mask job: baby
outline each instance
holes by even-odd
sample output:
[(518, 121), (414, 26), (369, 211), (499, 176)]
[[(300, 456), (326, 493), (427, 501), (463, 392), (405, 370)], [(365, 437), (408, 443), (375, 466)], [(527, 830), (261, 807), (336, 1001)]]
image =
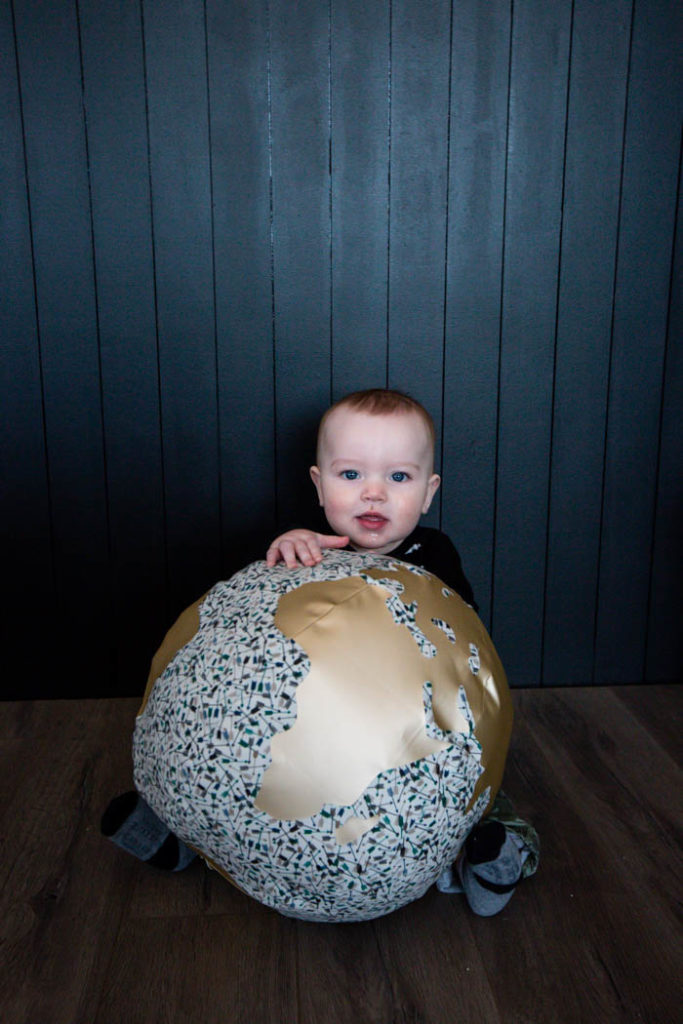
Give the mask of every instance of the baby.
[[(356, 551), (389, 554), (432, 572), (476, 609), (471, 586), (464, 574), (458, 553), (445, 533), (418, 525), (422, 515), (428, 511), (441, 479), (433, 470), (435, 430), (431, 417), (418, 402), (401, 393), (383, 388), (353, 393), (334, 404), (323, 416), (318, 433), (317, 462), (310, 471), (322, 509), (334, 534), (326, 535), (307, 529), (292, 529), (276, 538), (267, 550), (266, 563), (273, 568), (282, 560), (289, 568), (319, 564), (324, 548), (350, 548)], [(521, 877), (534, 873), (538, 859), (538, 840), (533, 827), (517, 817), (507, 798), (500, 792), (485, 822), (474, 828), (456, 865), (444, 872), (436, 884), (444, 892), (465, 892), (469, 905), (477, 914), (489, 916), (500, 911), (507, 903)], [(103, 815), (101, 830), (116, 844), (153, 865), (177, 872), (189, 864), (195, 855), (167, 827), (136, 792), (126, 793), (112, 801)]]
[[(439, 530), (418, 526), (421, 516), (428, 511), (441, 479), (433, 470), (435, 433), (432, 418), (419, 403), (402, 393), (384, 388), (351, 393), (334, 404), (323, 416), (318, 432), (317, 463), (309, 470), (322, 508), (334, 534), (327, 535), (306, 529), (292, 529), (278, 536), (269, 547), (265, 559), (271, 568), (282, 560), (289, 568), (319, 564), (324, 548), (348, 548), (361, 552), (391, 555), (432, 572), (477, 610), (470, 583), (464, 574), (459, 554), (448, 537)], [(532, 826), (518, 817), (506, 796), (500, 792), (486, 820), (472, 831), (457, 864), (443, 874), (436, 884), (444, 892), (464, 892), (471, 908), (483, 917), (498, 913), (507, 904), (520, 878), (534, 873), (538, 860), (538, 838)]]

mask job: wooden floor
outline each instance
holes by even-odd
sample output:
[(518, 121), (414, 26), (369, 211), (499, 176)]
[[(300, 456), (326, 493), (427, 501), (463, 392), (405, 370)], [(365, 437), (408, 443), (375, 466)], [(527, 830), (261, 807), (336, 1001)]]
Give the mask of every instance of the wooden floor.
[(670, 687), (515, 691), (516, 727), (504, 788), (536, 823), (543, 842), (540, 873), (520, 887), (505, 912), (491, 920), (473, 917), (461, 898), (430, 891), (425, 898), (383, 919), (359, 925), (317, 925), (288, 920), (248, 899), (199, 862), (180, 875), (166, 875), (135, 861), (98, 835), (99, 816), (109, 797), (131, 787), (130, 738), (137, 701), (124, 700), (0, 704), (2, 865), (1, 870), (0, 1021), (4, 1024), (260, 1024), (498, 1024), (678, 1023), (683, 1021), (681, 898), (681, 689)]

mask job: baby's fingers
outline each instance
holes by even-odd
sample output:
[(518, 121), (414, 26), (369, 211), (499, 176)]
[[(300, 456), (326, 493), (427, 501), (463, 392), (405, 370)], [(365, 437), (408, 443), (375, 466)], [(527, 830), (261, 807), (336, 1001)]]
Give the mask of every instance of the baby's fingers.
[(279, 542), (275, 541), (269, 548), (266, 554), (266, 564), (269, 568), (275, 566), (281, 559), (281, 555)]
[(348, 537), (340, 537), (336, 535), (327, 535), (317, 534), (309, 530), (291, 530), (277, 538), (270, 546), (266, 555), (266, 563), (269, 568), (275, 566), (279, 561), (283, 561), (288, 568), (294, 568), (300, 565), (311, 567), (320, 563), (323, 557), (321, 548), (345, 547), (348, 543)]
[(315, 538), (309, 538), (295, 542), (296, 553), (301, 564), (308, 566), (314, 566), (322, 561), (322, 554), (319, 544)]
[(289, 568), (294, 568), (298, 564), (297, 557), (297, 545), (292, 541), (286, 540), (281, 542), (280, 541), (279, 549), (280, 555), (285, 564)]
[(327, 535), (317, 534), (317, 540), (321, 548), (341, 548), (346, 547), (349, 543), (349, 536)]
[(299, 539), (286, 539), (278, 542), (269, 549), (266, 560), (267, 566), (272, 567), (281, 559), (288, 568), (295, 568), (300, 565), (307, 566), (313, 566), (322, 560), (322, 555), (316, 541), (306, 541)]

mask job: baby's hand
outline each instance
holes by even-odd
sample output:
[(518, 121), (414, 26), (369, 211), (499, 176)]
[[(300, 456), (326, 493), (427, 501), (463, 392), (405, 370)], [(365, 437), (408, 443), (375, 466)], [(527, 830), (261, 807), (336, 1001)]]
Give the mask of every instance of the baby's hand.
[(275, 566), (281, 559), (289, 569), (298, 565), (311, 566), (321, 563), (323, 548), (345, 547), (349, 542), (348, 536), (324, 535), (303, 528), (288, 531), (276, 538), (269, 547), (266, 557), (266, 564), (270, 567)]

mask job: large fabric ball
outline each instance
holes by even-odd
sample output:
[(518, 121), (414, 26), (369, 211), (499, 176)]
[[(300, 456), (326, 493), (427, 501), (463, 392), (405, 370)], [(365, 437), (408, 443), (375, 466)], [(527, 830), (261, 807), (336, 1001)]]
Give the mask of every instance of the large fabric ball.
[(364, 920), (385, 914), (421, 896), (457, 855), (469, 831), (483, 815), (500, 785), (511, 729), (511, 705), (505, 675), (493, 645), (475, 612), (434, 575), (390, 557), (330, 551), (315, 569), (290, 569), (255, 563), (215, 587), (179, 619), (156, 656), (134, 734), (135, 781), (139, 791), (169, 827), (248, 894), (287, 915), (318, 921)]

